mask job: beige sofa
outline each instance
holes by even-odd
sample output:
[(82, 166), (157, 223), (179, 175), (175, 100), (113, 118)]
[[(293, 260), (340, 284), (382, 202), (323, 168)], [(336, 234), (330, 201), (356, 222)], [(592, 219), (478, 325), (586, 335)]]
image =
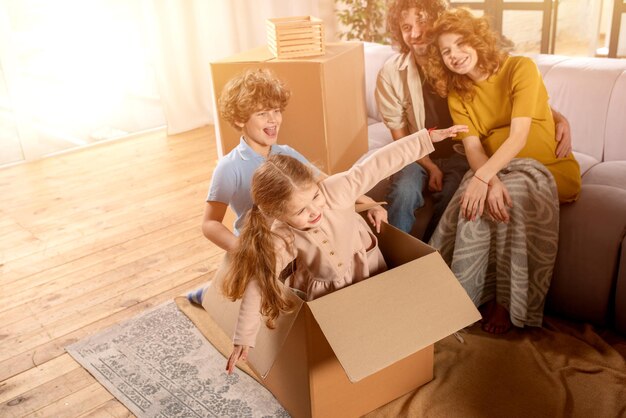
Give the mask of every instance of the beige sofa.
[[(570, 120), (574, 153), (581, 167), (583, 186), (579, 200), (575, 203), (561, 206), (560, 235), (559, 249), (546, 310), (560, 315), (601, 325), (615, 326), (620, 332), (626, 332), (626, 60), (594, 58), (577, 58), (549, 55), (533, 56), (542, 74), (551, 98), (551, 105)], [(366, 96), (368, 116), (368, 134), (370, 151), (392, 141), (391, 136), (379, 117), (374, 98), (376, 76), (381, 66), (394, 52), (389, 46), (365, 43)], [(428, 206), (418, 212), (414, 232), (419, 235), (432, 212)], [(387, 183), (382, 183), (370, 193), (375, 198), (383, 197)]]

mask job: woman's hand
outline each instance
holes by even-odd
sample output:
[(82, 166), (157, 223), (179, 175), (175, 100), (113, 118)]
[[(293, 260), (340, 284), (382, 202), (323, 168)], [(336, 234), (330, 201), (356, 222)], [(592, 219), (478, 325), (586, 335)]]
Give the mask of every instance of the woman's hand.
[(510, 218), (508, 209), (513, 207), (513, 203), (506, 187), (496, 176), (490, 183), (487, 196), (487, 205), (490, 215), (495, 221), (500, 222), (509, 223)]
[(462, 132), (468, 132), (469, 130), (466, 125), (455, 125), (446, 129), (432, 130), (429, 132), (430, 136), (432, 142), (439, 142), (449, 137), (456, 137), (457, 133)]
[(387, 211), (382, 206), (378, 205), (369, 209), (367, 212), (367, 217), (370, 222), (375, 228), (377, 233), (380, 233), (380, 227), (382, 222), (388, 223), (388, 215)]
[(468, 185), (465, 191), (461, 197), (461, 204), (460, 208), (461, 214), (465, 219), (472, 221), (483, 214), (485, 200), (487, 195), (488, 188), (488, 184), (474, 176), (470, 180)]
[(248, 353), (249, 346), (234, 345), (232, 353), (228, 359), (227, 364), (225, 370), (230, 374), (232, 373), (236, 365), (239, 360), (246, 361)]

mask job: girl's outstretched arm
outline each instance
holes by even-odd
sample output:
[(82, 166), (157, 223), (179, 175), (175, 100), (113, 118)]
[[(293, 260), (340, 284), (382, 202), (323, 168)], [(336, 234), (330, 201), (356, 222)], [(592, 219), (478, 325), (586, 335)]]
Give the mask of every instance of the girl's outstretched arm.
[(230, 374), (233, 372), (236, 365), (239, 360), (246, 362), (249, 349), (248, 346), (235, 345), (232, 352), (228, 359), (227, 364), (225, 370)]
[[(419, 159), (432, 152), (434, 148), (430, 135), (425, 128), (415, 133), (395, 141), (379, 149), (364, 160), (354, 166), (349, 170), (329, 177), (320, 183), (328, 204), (335, 207), (348, 207), (353, 204), (357, 196), (361, 195), (368, 191), (383, 179), (395, 173), (407, 165)], [(460, 131), (461, 127), (452, 127), (443, 133), (435, 134), (435, 140), (444, 140), (444, 135)]]
[[(463, 125), (455, 125), (445, 129), (438, 129), (429, 132), (431, 141), (438, 142), (451, 137), (455, 137), (458, 132), (468, 132), (467, 126)], [(388, 222), (387, 211), (381, 206), (376, 206), (367, 211), (367, 218), (376, 230), (376, 232), (380, 232), (380, 224), (383, 222)], [(363, 195), (356, 199), (357, 203), (373, 203), (374, 201), (366, 195)], [(427, 156), (421, 158), (426, 159), (429, 157)]]
[(233, 344), (243, 346), (254, 347), (257, 334), (261, 324), (261, 311), (262, 295), (258, 280), (252, 278), (246, 286), (239, 309), (239, 313), (233, 338)]
[[(282, 291), (278, 282), (278, 275), (297, 255), (292, 243), (286, 239), (280, 237), (289, 232), (289, 228), (285, 226), (287, 232), (278, 230), (272, 241), (274, 249), (272, 253), (276, 259), (275, 270), (276, 274), (262, 278), (258, 276), (250, 277), (243, 293), (237, 321), (233, 338), (233, 351), (227, 363), (226, 370), (232, 371), (238, 359), (246, 359), (249, 348), (255, 347), (257, 335), (262, 324), (264, 314), (273, 321), (274, 317), (266, 309), (268, 304), (263, 304), (264, 295), (268, 295), (268, 289), (272, 288), (278, 292)], [(281, 311), (288, 308), (284, 305), (276, 304), (273, 311), (277, 316)], [(257, 258), (257, 268), (260, 262)], [(232, 260), (233, 264), (238, 260)], [(273, 326), (268, 323), (269, 328)]]

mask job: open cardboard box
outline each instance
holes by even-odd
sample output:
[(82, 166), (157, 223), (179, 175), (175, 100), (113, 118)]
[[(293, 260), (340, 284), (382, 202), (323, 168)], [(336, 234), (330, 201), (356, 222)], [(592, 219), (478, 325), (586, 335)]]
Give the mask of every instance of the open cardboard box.
[[(390, 270), (310, 302), (305, 302), (292, 294), (297, 307), (291, 314), (279, 316), (274, 330), (261, 326), (256, 345), (249, 353), (248, 363), (283, 406), (293, 417), (356, 417), (371, 411), (432, 380), (435, 342), (480, 319), (480, 314), (441, 257), (433, 248), (388, 224), (384, 224), (377, 238)], [(220, 294), (219, 284), (225, 270), (224, 264), (203, 298), (203, 306), (219, 326), (229, 335), (233, 335), (240, 302), (230, 302)]]

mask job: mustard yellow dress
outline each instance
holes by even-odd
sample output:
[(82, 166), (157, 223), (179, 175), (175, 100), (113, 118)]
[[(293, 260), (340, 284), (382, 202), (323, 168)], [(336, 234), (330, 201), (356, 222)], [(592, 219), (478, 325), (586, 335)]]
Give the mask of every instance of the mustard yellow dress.
[(555, 153), (556, 146), (554, 121), (548, 102), (548, 94), (536, 64), (529, 57), (509, 56), (498, 72), (485, 80), (475, 83), (475, 96), (471, 102), (463, 102), (457, 93), (451, 92), (448, 98), (448, 103), (454, 123), (467, 125), (470, 132), (458, 135), (455, 139), (460, 140), (468, 136), (478, 136), (489, 157), (508, 139), (512, 117), (531, 117), (532, 123), (525, 147), (518, 153), (517, 158), (532, 158), (543, 164), (552, 174), (556, 183), (560, 203), (576, 200), (581, 188), (581, 179), (579, 165), (571, 153), (566, 158), (556, 158)]
[(524, 57), (508, 57), (497, 73), (475, 85), (476, 96), (470, 102), (463, 102), (458, 94), (450, 93), (448, 103), (454, 123), (468, 125), (469, 132), (457, 137), (478, 136), (487, 154), (491, 157), (509, 136), (511, 119), (515, 117), (530, 117), (532, 121), (526, 145), (513, 160), (498, 173), (513, 202), (513, 207), (509, 209), (510, 220), (506, 223), (494, 222), (487, 213), (472, 222), (460, 215), (460, 199), (472, 177), (472, 171), (468, 172), (445, 212), (429, 243), (438, 250), (477, 307), (494, 299), (509, 311), (511, 322), (518, 327), (542, 325), (545, 298), (549, 288), (558, 247), (559, 202), (575, 201), (580, 191), (581, 182), (579, 165), (571, 154), (564, 158), (556, 158), (555, 126), (548, 102), (548, 95), (537, 67), (531, 59)]

